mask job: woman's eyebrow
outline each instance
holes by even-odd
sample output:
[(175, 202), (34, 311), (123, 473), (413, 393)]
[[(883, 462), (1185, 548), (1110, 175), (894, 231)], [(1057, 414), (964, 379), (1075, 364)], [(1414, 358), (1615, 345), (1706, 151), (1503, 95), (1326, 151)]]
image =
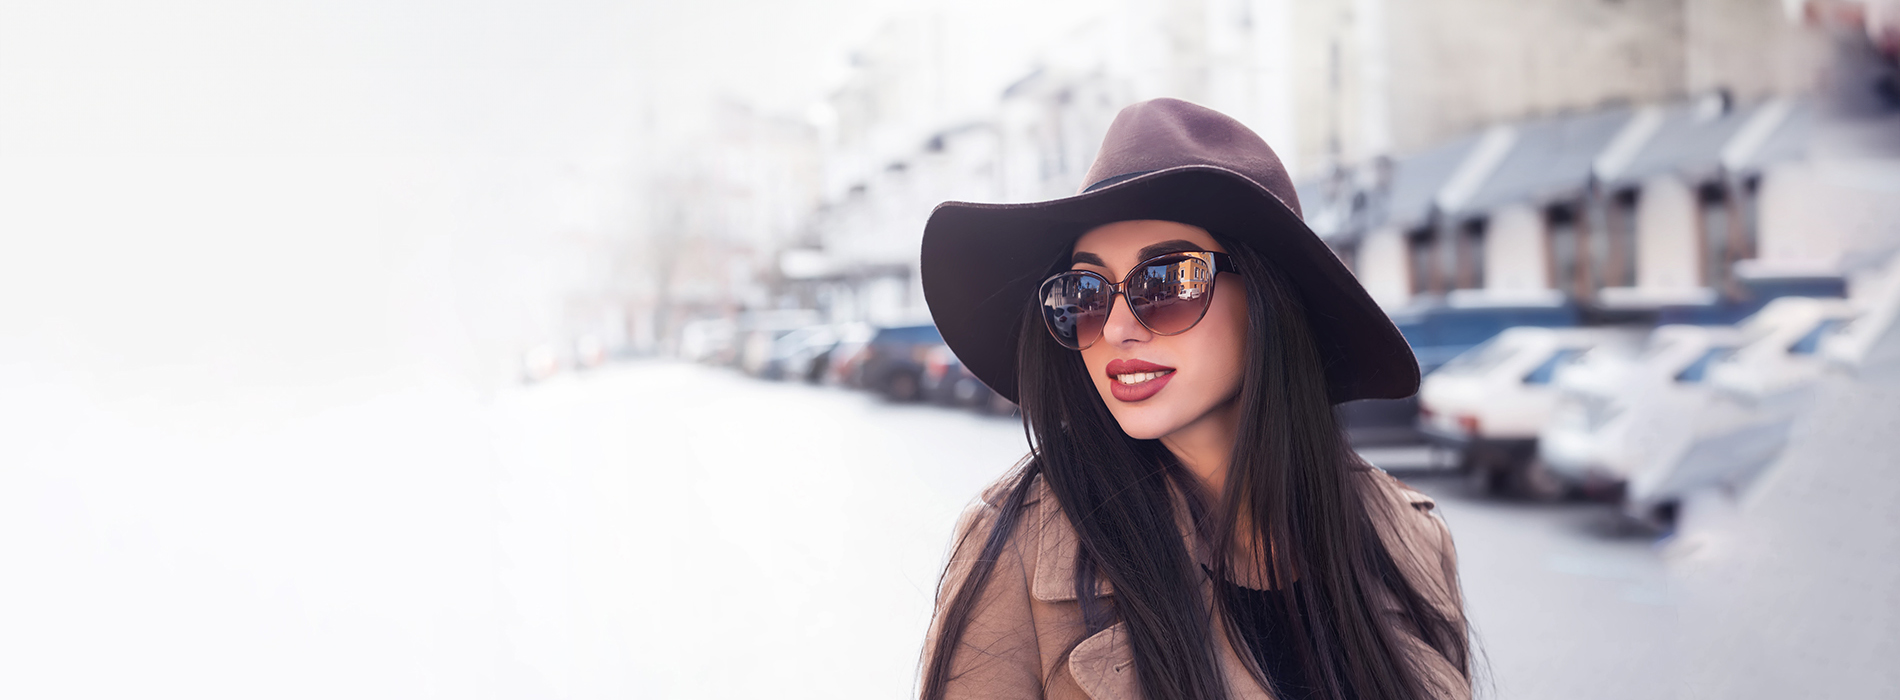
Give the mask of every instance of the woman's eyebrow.
[(1078, 264), (1090, 264), (1103, 267), (1107, 267), (1104, 261), (1094, 253), (1079, 251), (1072, 254), (1071, 266)]
[(1138, 260), (1146, 260), (1153, 257), (1169, 253), (1188, 251), (1201, 251), (1202, 247), (1189, 241), (1178, 239), (1172, 239), (1147, 246), (1138, 251)]

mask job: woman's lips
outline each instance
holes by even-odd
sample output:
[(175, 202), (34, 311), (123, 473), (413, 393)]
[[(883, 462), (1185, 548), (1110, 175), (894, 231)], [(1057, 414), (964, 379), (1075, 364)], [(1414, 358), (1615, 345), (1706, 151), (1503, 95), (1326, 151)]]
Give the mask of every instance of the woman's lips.
[(1140, 360), (1117, 360), (1108, 363), (1105, 373), (1111, 381), (1111, 394), (1118, 400), (1124, 402), (1138, 402), (1151, 397), (1163, 389), (1175, 372), (1174, 368)]

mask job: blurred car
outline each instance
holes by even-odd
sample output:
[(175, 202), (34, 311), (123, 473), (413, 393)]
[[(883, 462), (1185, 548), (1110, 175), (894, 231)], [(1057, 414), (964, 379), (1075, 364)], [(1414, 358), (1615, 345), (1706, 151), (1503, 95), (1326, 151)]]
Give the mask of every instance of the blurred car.
[(835, 329), (829, 325), (815, 325), (798, 329), (785, 334), (774, 341), (757, 373), (762, 378), (776, 380), (783, 379), (790, 375), (802, 376), (809, 369), (804, 365), (809, 363), (810, 353), (817, 348), (827, 349), (838, 341)]
[(823, 368), (813, 368), (821, 374), (819, 382), (844, 387), (857, 387), (858, 367), (864, 357), (864, 350), (878, 329), (874, 326), (859, 323), (847, 326), (846, 332), (841, 334), (838, 342), (825, 352), (822, 359)]
[(782, 309), (776, 310), (751, 312), (743, 316), (739, 324), (737, 364), (742, 371), (753, 376), (762, 376), (778, 340), (796, 331), (816, 325), (820, 320), (817, 311), (809, 309)]
[(530, 384), (546, 380), (559, 373), (566, 366), (566, 360), (557, 344), (543, 343), (531, 347), (522, 353), (521, 378), (524, 383)]
[(907, 402), (924, 398), (925, 367), (931, 352), (943, 345), (942, 337), (934, 325), (923, 324), (880, 328), (875, 332), (854, 361), (854, 385), (876, 392), (894, 401)]
[(574, 347), (575, 365), (577, 369), (593, 369), (605, 364), (608, 358), (608, 350), (605, 342), (598, 336), (591, 334), (585, 334), (578, 337), (575, 341)]
[(816, 383), (822, 380), (830, 365), (829, 359), (832, 352), (842, 343), (855, 339), (860, 344), (870, 337), (872, 330), (868, 325), (860, 323), (814, 325), (789, 333), (776, 341), (761, 373), (762, 377), (770, 379), (793, 379)]
[(1868, 275), (1856, 289), (1851, 301), (1861, 311), (1846, 327), (1822, 340), (1820, 354), (1832, 366), (1853, 371), (1865, 363), (1874, 344), (1892, 329), (1900, 317), (1900, 255), (1893, 255), (1876, 273)]
[(864, 357), (864, 350), (875, 331), (874, 327), (870, 333), (859, 339), (842, 339), (826, 354), (827, 365), (821, 382), (842, 387), (856, 388), (859, 374), (858, 369)]
[(1419, 427), (1430, 442), (1459, 451), (1461, 464), (1494, 493), (1536, 490), (1530, 467), (1536, 454), (1536, 439), (1559, 397), (1551, 385), (1558, 371), (1593, 352), (1627, 352), (1640, 341), (1641, 330), (1618, 328), (1549, 328), (1523, 327), (1510, 329), (1452, 359), (1425, 379), (1419, 393)]
[(1705, 380), (1708, 368), (1740, 346), (1744, 336), (1740, 330), (1727, 326), (1664, 325), (1651, 333), (1641, 354), (1631, 358), (1611, 353), (1593, 355), (1557, 375), (1552, 385), (1560, 396), (1537, 440), (1537, 453), (1543, 465), (1569, 486), (1596, 494), (1613, 495), (1655, 454), (1679, 453), (1689, 438), (1692, 420), (1712, 398)]
[[(1421, 375), (1428, 375), (1452, 358), (1512, 327), (1573, 327), (1579, 324), (1579, 312), (1575, 306), (1567, 304), (1535, 305), (1479, 305), (1436, 302), (1420, 305), (1394, 312), (1391, 319), (1405, 337), (1420, 365)], [(1355, 446), (1414, 444), (1426, 442), (1418, 423), (1418, 396), (1399, 399), (1377, 399), (1354, 401), (1339, 405), (1336, 410), (1341, 425)]]
[(1693, 491), (1717, 488), (1737, 488), (1747, 483), (1773, 462), (1787, 439), (1796, 417), (1806, 408), (1811, 386), (1827, 366), (1819, 351), (1824, 340), (1842, 330), (1856, 314), (1856, 308), (1845, 300), (1785, 297), (1769, 303), (1740, 326), (1744, 344), (1712, 362), (1706, 373), (1710, 400), (1685, 422), (1687, 437), (1672, 451), (1658, 451), (1629, 475), (1623, 506), (1627, 514), (1663, 527), (1672, 526), (1678, 504)]
[(967, 369), (947, 346), (940, 346), (927, 352), (924, 375), (925, 395), (930, 401), (943, 405), (973, 409), (980, 412), (994, 414), (1008, 414), (1015, 411), (1016, 406), (990, 388)]
[(735, 354), (735, 343), (738, 335), (737, 324), (730, 319), (714, 318), (693, 320), (686, 323), (680, 329), (677, 353), (680, 358), (690, 361), (711, 364), (727, 364)]

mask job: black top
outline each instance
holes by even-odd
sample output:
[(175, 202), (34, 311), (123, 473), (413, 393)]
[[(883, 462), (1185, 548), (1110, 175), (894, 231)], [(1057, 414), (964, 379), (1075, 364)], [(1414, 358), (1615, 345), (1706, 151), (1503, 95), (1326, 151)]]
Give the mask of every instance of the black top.
[(1298, 700), (1308, 697), (1312, 690), (1296, 647), (1290, 613), (1292, 592), (1300, 585), (1296, 580), (1291, 588), (1262, 590), (1245, 587), (1229, 581), (1220, 581), (1223, 594), (1235, 617), (1236, 626), (1262, 670), (1271, 682), (1274, 694), (1282, 700)]

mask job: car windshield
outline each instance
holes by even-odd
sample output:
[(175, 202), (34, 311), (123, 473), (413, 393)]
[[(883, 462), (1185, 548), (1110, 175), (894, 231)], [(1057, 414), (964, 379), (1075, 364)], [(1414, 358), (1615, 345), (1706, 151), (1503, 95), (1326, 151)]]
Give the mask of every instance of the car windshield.
[(1699, 383), (1703, 381), (1710, 366), (1720, 361), (1735, 351), (1735, 347), (1717, 346), (1709, 349), (1675, 376), (1675, 381), (1685, 383)]
[(1587, 353), (1587, 349), (1573, 348), (1564, 348), (1556, 351), (1547, 359), (1523, 378), (1523, 382), (1527, 384), (1549, 384), (1558, 368), (1575, 362)]
[(924, 343), (941, 342), (942, 338), (935, 326), (929, 325), (912, 326), (888, 328), (880, 330), (872, 343), (877, 344), (914, 343)]
[(1501, 342), (1502, 337), (1497, 337), (1486, 341), (1457, 356), (1437, 371), (1447, 374), (1479, 374), (1490, 370), (1504, 363), (1519, 351), (1519, 347)]
[(1847, 323), (1842, 319), (1827, 319), (1820, 322), (1811, 330), (1787, 349), (1790, 354), (1807, 355), (1814, 354), (1818, 349), (1820, 340)]

